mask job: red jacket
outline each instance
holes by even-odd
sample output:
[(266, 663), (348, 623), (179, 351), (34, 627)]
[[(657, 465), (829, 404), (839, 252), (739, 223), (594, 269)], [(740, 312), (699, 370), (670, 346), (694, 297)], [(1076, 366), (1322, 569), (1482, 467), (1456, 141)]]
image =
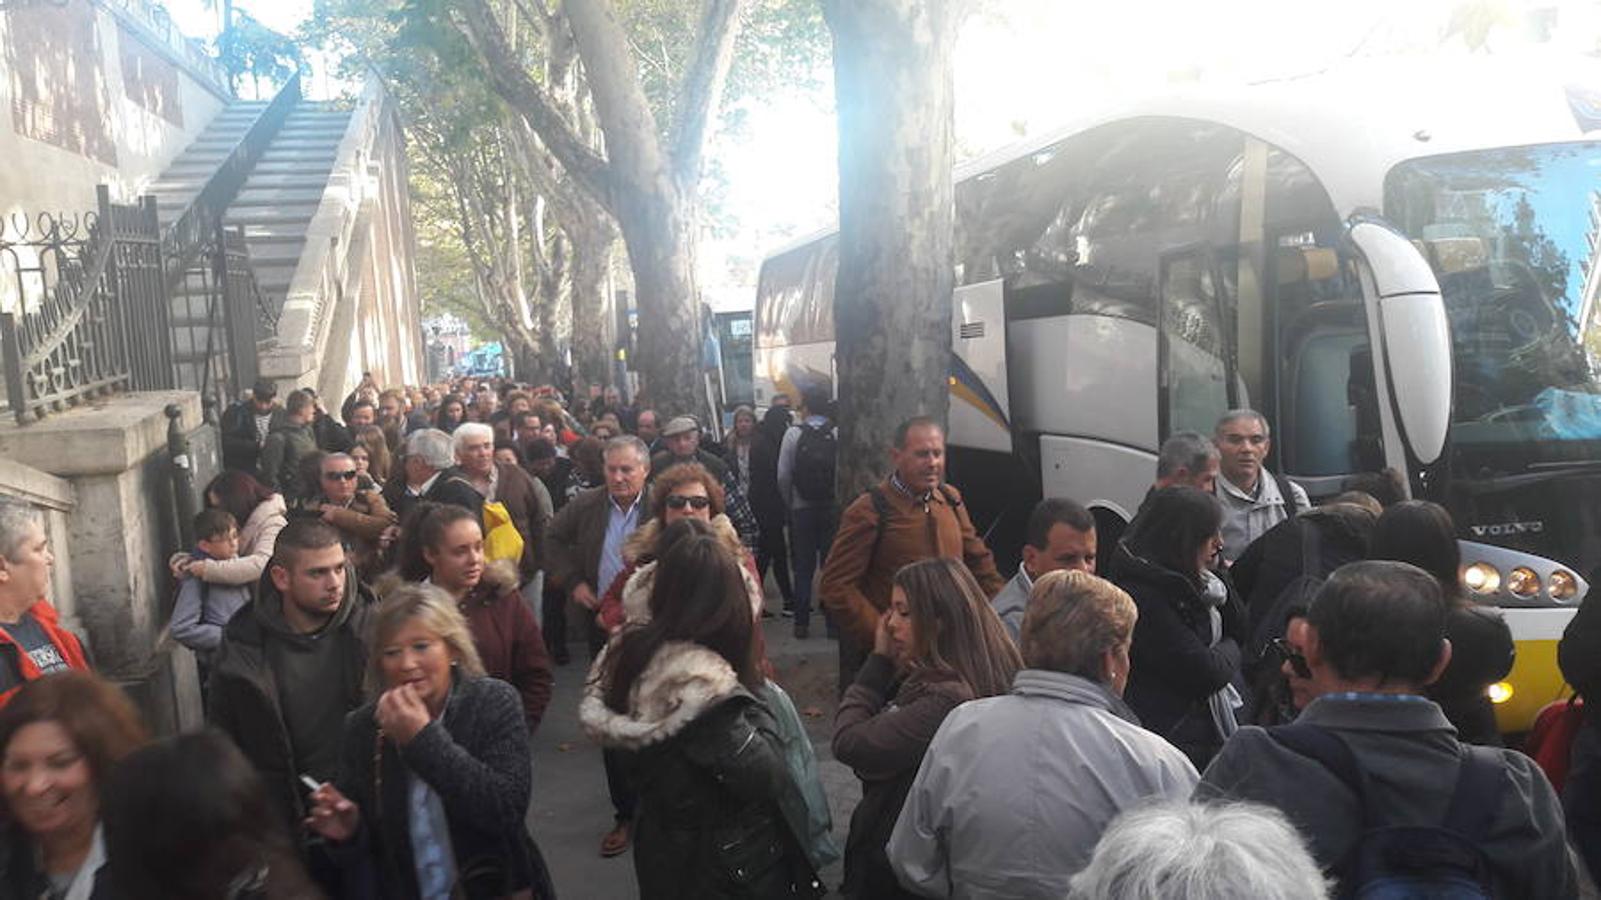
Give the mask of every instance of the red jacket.
[(536, 730), (551, 699), (553, 683), (553, 674), (541, 630), (518, 591), (516, 575), (509, 564), (489, 566), (479, 584), (460, 605), (487, 674), (512, 684), (521, 697), (530, 735)]
[[(60, 626), (58, 612), (46, 600), (39, 600), (28, 610), (70, 667), (82, 671), (91, 671), (79, 640), (72, 633)], [(43, 674), (29, 656), (23, 652), (5, 629), (0, 628), (0, 656), (10, 657), (15, 660), (24, 682), (35, 680)], [(0, 694), (0, 708), (4, 707), (21, 686), (19, 685)]]

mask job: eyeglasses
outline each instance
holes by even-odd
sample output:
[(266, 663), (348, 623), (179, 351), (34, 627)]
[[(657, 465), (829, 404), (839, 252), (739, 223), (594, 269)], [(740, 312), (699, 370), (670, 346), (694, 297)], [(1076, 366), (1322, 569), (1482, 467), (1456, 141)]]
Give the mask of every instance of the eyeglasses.
[(1271, 639), (1270, 647), (1280, 660), (1281, 664), (1287, 662), (1296, 676), (1308, 680), (1312, 675), (1305, 656), (1297, 649), (1288, 643), (1284, 637)]
[(355, 469), (338, 472), (329, 472), (323, 474), (323, 479), (340, 481), (341, 480), (346, 481), (354, 480), (359, 477), (358, 472)]
[(667, 496), (666, 501), (667, 507), (676, 510), (680, 510), (687, 506), (697, 511), (707, 509), (711, 501), (709, 497), (703, 496), (688, 496), (675, 494)]

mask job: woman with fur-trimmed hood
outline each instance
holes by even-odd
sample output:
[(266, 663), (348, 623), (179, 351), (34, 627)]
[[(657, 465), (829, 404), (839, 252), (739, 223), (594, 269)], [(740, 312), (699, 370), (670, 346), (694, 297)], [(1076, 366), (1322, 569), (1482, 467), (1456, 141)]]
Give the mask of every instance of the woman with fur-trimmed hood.
[(818, 897), (824, 892), (803, 845), (809, 824), (806, 802), (789, 769), (777, 722), (755, 695), (765, 685), (753, 637), (758, 631), (742, 564), (709, 523), (681, 519), (661, 534), (662, 557), (650, 565), (643, 614), (630, 619), (597, 660), (579, 710), (585, 732), (605, 746), (631, 751), (640, 792), (633, 861), (643, 899)]
[(395, 570), (381, 578), (374, 588), (382, 598), (396, 583), (430, 581), (451, 594), (469, 625), (477, 649), (488, 675), (506, 681), (519, 691), (531, 735), (536, 731), (552, 695), (553, 674), (541, 629), (518, 591), (518, 574), (511, 560), (485, 563), (482, 526), (478, 514), (458, 505), (423, 502), (412, 510), (405, 523)]

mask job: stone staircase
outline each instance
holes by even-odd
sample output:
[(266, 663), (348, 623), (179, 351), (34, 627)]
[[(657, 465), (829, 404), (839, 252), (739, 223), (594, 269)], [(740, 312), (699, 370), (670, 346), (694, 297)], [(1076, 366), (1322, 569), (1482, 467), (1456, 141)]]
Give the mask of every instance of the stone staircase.
[[(257, 286), (271, 310), (280, 310), (306, 245), (307, 228), (322, 201), (339, 145), (350, 123), (351, 112), (323, 103), (301, 101), (292, 109), (227, 210), (224, 226), (243, 229)], [(176, 221), (266, 108), (268, 101), (233, 101), (147, 190), (156, 197), (159, 216), (164, 228)], [(171, 317), (175, 335), (174, 354), (184, 388), (196, 389), (210, 349), (222, 338), (208, 313), (203, 279), (191, 276), (172, 298)]]

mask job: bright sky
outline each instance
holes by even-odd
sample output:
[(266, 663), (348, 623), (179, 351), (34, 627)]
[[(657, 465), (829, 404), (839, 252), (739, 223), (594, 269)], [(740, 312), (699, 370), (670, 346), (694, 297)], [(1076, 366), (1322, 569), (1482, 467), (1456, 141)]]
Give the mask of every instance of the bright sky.
[[(1312, 70), (1353, 52), (1370, 53), (1437, 48), (1453, 11), (1466, 0), (1249, 0), (1119, 0), (1110, 4), (1061, 0), (988, 0), (964, 27), (956, 57), (957, 133), (960, 156), (971, 157), (1054, 127), (1078, 110), (1188, 79), (1251, 80)], [(832, 224), (835, 207), (836, 136), (831, 91), (826, 85), (820, 94), (789, 93), (751, 103), (743, 141), (721, 140), (711, 148), (729, 179), (726, 210), (738, 224), (732, 239), (704, 242), (700, 250), (703, 288), (718, 309), (750, 306), (757, 262), (774, 247)], [(1505, 13), (1506, 22), (1493, 31), (1490, 46), (1521, 40), (1524, 17), (1529, 9), (1558, 9), (1561, 34), (1585, 50), (1596, 48), (1601, 5), (1593, 0), (1485, 0)], [(290, 33), (311, 13), (312, 0), (235, 0), (237, 5), (271, 28)], [(216, 16), (199, 0), (164, 0), (187, 32), (209, 37), (216, 30)]]

